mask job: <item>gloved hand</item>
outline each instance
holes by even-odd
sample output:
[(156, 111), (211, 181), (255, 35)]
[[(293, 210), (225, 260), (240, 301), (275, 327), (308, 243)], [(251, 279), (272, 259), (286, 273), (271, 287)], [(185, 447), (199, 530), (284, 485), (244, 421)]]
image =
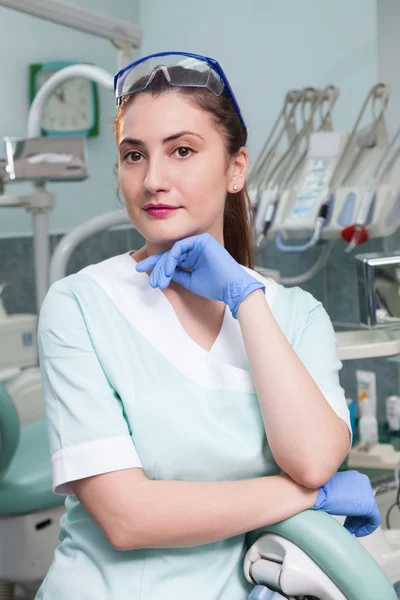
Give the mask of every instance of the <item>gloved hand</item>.
[(321, 509), (330, 514), (347, 517), (343, 526), (351, 533), (359, 537), (369, 535), (380, 525), (382, 520), (373, 492), (369, 478), (367, 476), (356, 471), (337, 472), (328, 482), (319, 489), (317, 499), (313, 509)]
[(285, 600), (285, 597), (280, 594), (269, 589), (268, 587), (260, 585), (256, 585), (248, 597), (248, 600)]
[[(253, 291), (259, 288), (265, 290), (265, 286), (241, 267), (222, 245), (217, 242), (214, 237), (207, 233), (178, 240), (169, 251), (150, 256), (137, 264), (136, 269), (139, 273), (151, 270), (150, 285), (164, 290), (169, 284), (173, 280), (194, 293), (209, 299), (222, 301), (228, 305), (235, 319), (240, 304), (245, 297)], [(186, 272), (183, 268), (192, 269), (192, 272)]]

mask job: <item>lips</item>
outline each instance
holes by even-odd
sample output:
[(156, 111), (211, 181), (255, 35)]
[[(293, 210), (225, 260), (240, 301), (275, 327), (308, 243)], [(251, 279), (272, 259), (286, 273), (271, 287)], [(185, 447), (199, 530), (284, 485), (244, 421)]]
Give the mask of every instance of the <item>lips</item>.
[(148, 215), (152, 218), (161, 218), (166, 217), (180, 209), (182, 207), (176, 206), (166, 205), (160, 204), (156, 205), (145, 205), (144, 209)]
[(179, 208), (181, 207), (176, 206), (161, 204), (148, 204), (143, 207), (145, 211), (146, 210), (150, 210), (165, 209), (169, 209), (171, 210)]

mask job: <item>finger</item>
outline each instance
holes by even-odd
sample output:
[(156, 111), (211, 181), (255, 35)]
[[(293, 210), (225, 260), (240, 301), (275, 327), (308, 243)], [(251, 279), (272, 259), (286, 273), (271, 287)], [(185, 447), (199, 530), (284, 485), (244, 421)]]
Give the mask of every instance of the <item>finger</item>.
[(165, 252), (161, 252), (161, 253), (156, 254), (149, 257), (139, 262), (136, 266), (136, 270), (139, 272), (146, 272), (153, 269), (157, 263), (160, 258), (165, 254)]
[(351, 517), (347, 518), (344, 525), (349, 532), (357, 537), (363, 537), (373, 533), (379, 525), (375, 522), (371, 521), (369, 517), (358, 517)]
[(178, 246), (178, 241), (168, 253), (168, 256), (166, 260), (165, 267), (165, 272), (166, 276), (171, 277), (176, 269), (178, 262), (181, 256), (180, 246)]
[(168, 258), (166, 268), (166, 274), (170, 276), (173, 274), (177, 265), (181, 265), (187, 259), (191, 252), (194, 248), (196, 244), (196, 236), (192, 236), (181, 240), (177, 241), (168, 253)]
[(368, 535), (369, 535), (375, 531), (377, 527), (369, 522), (366, 522), (358, 528), (355, 533), (356, 537), (364, 537)]
[(363, 521), (362, 517), (356, 516), (352, 516), (354, 517), (348, 517), (345, 519), (344, 526), (350, 534), (355, 534), (356, 530), (362, 525)]
[(186, 271), (178, 267), (172, 276), (172, 280), (181, 285), (187, 289), (191, 290), (191, 283), (192, 273)]
[(375, 506), (373, 511), (371, 515), (367, 515), (369, 516), (369, 521), (375, 528), (382, 524), (382, 517), (380, 512), (378, 506)]
[(160, 259), (154, 268), (150, 276), (150, 285), (153, 287), (157, 287), (161, 289), (165, 289), (170, 284), (170, 278), (165, 275), (165, 266), (167, 258), (167, 252)]

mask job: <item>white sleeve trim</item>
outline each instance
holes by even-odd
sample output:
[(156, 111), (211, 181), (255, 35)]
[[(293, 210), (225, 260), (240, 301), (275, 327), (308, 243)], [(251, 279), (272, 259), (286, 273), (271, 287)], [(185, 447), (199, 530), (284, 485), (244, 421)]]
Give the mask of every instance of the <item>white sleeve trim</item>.
[(51, 457), (53, 480), (53, 492), (59, 495), (74, 495), (69, 482), (87, 477), (124, 469), (142, 467), (142, 465), (130, 436), (115, 436), (87, 442), (59, 450)]
[(351, 448), (353, 439), (353, 435), (351, 426), (350, 415), (345, 398), (342, 396), (335, 395), (334, 393), (322, 393), (328, 402), (339, 418), (341, 418), (347, 425), (350, 432), (350, 450)]

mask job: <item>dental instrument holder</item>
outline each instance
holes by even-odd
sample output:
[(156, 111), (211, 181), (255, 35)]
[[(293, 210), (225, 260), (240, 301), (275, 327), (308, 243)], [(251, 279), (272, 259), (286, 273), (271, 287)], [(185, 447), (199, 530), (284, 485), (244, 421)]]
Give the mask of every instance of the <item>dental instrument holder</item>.
[[(304, 142), (307, 149), (311, 132), (314, 131), (314, 118), (319, 108), (321, 115), (321, 121), (317, 130), (328, 130), (332, 127), (331, 119), (332, 109), (340, 91), (332, 86), (328, 86), (325, 90), (321, 90), (309, 87), (301, 90), (297, 95), (292, 107), (293, 114), (291, 114), (294, 124), (295, 120), (294, 110), (299, 106), (302, 126), (293, 139), (288, 138), (289, 143), (288, 148), (274, 163), (274, 167), (265, 173), (257, 191), (259, 201), (256, 208), (255, 223), (257, 234), (256, 248), (262, 248), (265, 244), (268, 232), (275, 219), (281, 197), (285, 190), (300, 168), (308, 150), (299, 150)], [(328, 109), (324, 114), (323, 107), (326, 102), (330, 102)], [(310, 110), (307, 116), (306, 106)]]
[[(276, 154), (286, 134), (288, 150), (292, 146), (298, 134), (296, 124), (296, 109), (302, 97), (302, 91), (296, 90), (289, 90), (285, 97), (283, 106), (253, 167), (248, 178), (248, 193), (250, 198), (256, 215), (258, 211), (261, 199), (260, 195), (271, 171), (275, 169), (280, 160), (276, 160)], [(286, 153), (283, 151), (282, 159)]]
[[(328, 203), (330, 199), (330, 184), (340, 160), (341, 155), (347, 146), (348, 138), (347, 134), (340, 132), (322, 131), (312, 133), (310, 138), (308, 151), (305, 164), (300, 179), (300, 184), (294, 188), (295, 200), (288, 213), (284, 218), (284, 222), (276, 238), (276, 245), (282, 252), (303, 252), (316, 245), (320, 238), (323, 225), (328, 217)], [(310, 224), (314, 224), (312, 234), (308, 241), (300, 246), (291, 246), (284, 243), (283, 238), (288, 228), (296, 238), (303, 238), (310, 234)]]
[[(38, 138), (41, 134), (41, 126), (45, 107), (55, 90), (65, 81), (73, 77), (81, 77), (92, 80), (112, 91), (114, 86), (113, 76), (103, 69), (92, 65), (79, 64), (66, 67), (56, 72), (42, 85), (35, 97), (29, 111), (27, 129), (27, 138)], [(50, 249), (48, 222), (48, 211), (43, 210), (39, 211), (34, 210), (33, 214), (34, 248), (34, 264), (36, 276), (36, 303), (38, 312), (49, 289)], [(35, 190), (44, 191), (44, 183), (32, 182)]]
[[(385, 119), (385, 114), (390, 94), (390, 86), (380, 83), (371, 89), (365, 101), (346, 144), (341, 153), (335, 171), (327, 185), (326, 193), (320, 195), (318, 202), (329, 203), (329, 209), (325, 217), (316, 210), (306, 219), (307, 215), (304, 209), (304, 222), (303, 231), (300, 231), (299, 223), (293, 219), (292, 211), (298, 200), (297, 193), (299, 185), (293, 187), (291, 192), (282, 203), (270, 230), (272, 237), (282, 232), (294, 239), (317, 233), (313, 241), (319, 237), (325, 241), (345, 237), (343, 232), (352, 227), (361, 213), (361, 206), (367, 206), (367, 211), (362, 211), (365, 218), (369, 237), (378, 237), (391, 234), (397, 229), (400, 219), (400, 199), (397, 193), (400, 187), (399, 168), (399, 153), (390, 159), (379, 180), (375, 195), (371, 196), (368, 207), (364, 200), (370, 186), (370, 170), (372, 174), (389, 148)], [(373, 120), (370, 126), (361, 130), (360, 124), (366, 109), (371, 104)], [(276, 244), (286, 251), (305, 251), (311, 244), (291, 247), (281, 243), (282, 236)], [(317, 222), (320, 216), (323, 224)]]

